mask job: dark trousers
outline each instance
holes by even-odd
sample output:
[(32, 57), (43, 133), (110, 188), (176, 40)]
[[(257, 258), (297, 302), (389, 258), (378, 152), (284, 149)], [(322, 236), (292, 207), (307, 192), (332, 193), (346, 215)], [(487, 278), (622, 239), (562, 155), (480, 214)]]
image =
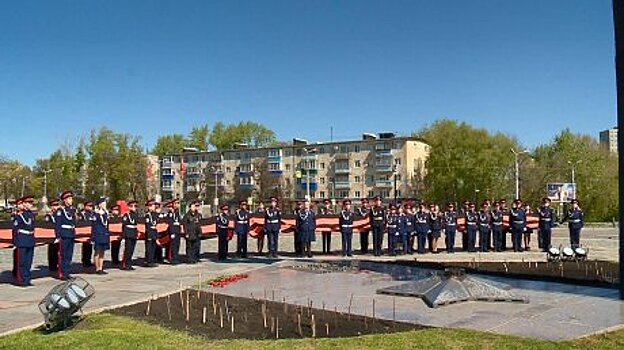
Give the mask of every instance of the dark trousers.
[(398, 237), (395, 232), (390, 232), (389, 230), (388, 235), (388, 239), (387, 243), (388, 247), (388, 254), (392, 256), (396, 255), (396, 251), (397, 239)]
[(218, 235), (218, 260), (225, 260), (227, 259), (228, 251), (228, 230), (218, 229), (217, 233)]
[(480, 251), (482, 252), (486, 252), (489, 250), (489, 246), (490, 242), (489, 241), (490, 231), (489, 227), (480, 227), (479, 230), (479, 243)]
[(56, 272), (58, 268), (58, 262), (59, 254), (58, 252), (60, 243), (51, 243), (47, 246), (48, 268), (50, 272)]
[(501, 252), (503, 248), (503, 243), (506, 237), (505, 236), (503, 229), (500, 225), (494, 225), (492, 231), (494, 239), (494, 248), (496, 252)]
[(570, 227), (569, 229), (569, 233), (571, 246), (573, 249), (579, 247), (580, 245), (580, 238), (581, 228), (574, 228)]
[(476, 251), (475, 246), (476, 248), (476, 240), (477, 230), (476, 226), (472, 225), (468, 225), (466, 228), (467, 243), (466, 250), (469, 252), (474, 252)]
[(331, 252), (331, 232), (322, 232), (322, 240), (323, 248), (322, 252), (327, 254)]
[(267, 231), (268, 241), (268, 248), (269, 254), (275, 256), (277, 255), (278, 247), (278, 243), (279, 231), (277, 230), (269, 230)]
[(33, 260), (34, 251), (34, 247), (18, 247), (15, 249), (16, 253), (15, 257), (16, 259), (15, 264), (17, 268), (16, 273), (17, 285), (26, 285), (30, 284), (31, 278), (31, 268)]
[(111, 261), (113, 264), (117, 264), (121, 263), (119, 258), (121, 245), (121, 240), (112, 240), (111, 243)]
[(373, 248), (373, 252), (375, 256), (379, 256), (381, 255), (382, 247), (383, 235), (384, 233), (383, 226), (373, 226), (372, 228)]
[(294, 250), (297, 257), (303, 256), (304, 244), (301, 240), (300, 234), (299, 230), (295, 230), (294, 233)]
[(549, 249), (551, 245), (552, 228), (540, 228), (538, 232), (538, 237), (539, 247), (543, 249), (545, 251)]
[(501, 248), (503, 252), (504, 251), (507, 249), (507, 239), (508, 235), (511, 231), (512, 230), (508, 227), (503, 229), (503, 235), (502, 244)]
[(129, 268), (133, 266), (132, 260), (137, 240), (136, 238), (125, 238), (124, 241), (124, 250), (122, 266), (124, 268)]
[(426, 231), (420, 231), (418, 232), (417, 233), (417, 250), (418, 254), (423, 254), (426, 252), (427, 236), (428, 236)]
[(344, 255), (351, 256), (352, 254), (352, 245), (353, 233), (352, 231), (348, 231), (346, 232), (341, 232), (342, 244), (342, 253), (344, 257)]
[(188, 239), (186, 241), (186, 253), (188, 262), (193, 263), (195, 263), (199, 261), (200, 257), (200, 248), (201, 240), (197, 239), (192, 240)]
[(81, 255), (82, 253), (81, 261), (83, 265), (83, 266), (87, 267), (92, 265), (92, 261), (91, 263), (93, 252), (93, 246), (91, 242), (84, 242), (83, 244), (82, 242)]
[(12, 276), (15, 278), (17, 275), (17, 268), (18, 270), (17, 263), (17, 248), (14, 248), (12, 252), (13, 259), (12, 270)]
[(246, 258), (247, 256), (247, 249), (248, 233), (247, 232), (243, 233), (237, 234), (237, 255), (240, 257)]
[(366, 254), (368, 253), (369, 237), (369, 231), (362, 231), (364, 232), (360, 232), (360, 250), (362, 254)]
[(154, 264), (155, 262), (156, 246), (156, 240), (154, 239), (146, 239), (145, 242), (145, 259), (147, 264)]
[(171, 263), (178, 263), (179, 261), (179, 256), (180, 238), (179, 234), (175, 234), (174, 236), (168, 244), (167, 247), (167, 258), (170, 262)]
[(405, 254), (411, 253), (411, 247), (409, 243), (409, 239), (410, 235), (409, 233), (403, 233), (405, 234), (401, 234), (400, 239), (402, 246), (404, 255)]
[(449, 254), (454, 252), (454, 247), (456, 232), (456, 228), (454, 227), (449, 227), (445, 229), (445, 242), (446, 250)]
[(462, 249), (463, 251), (467, 251), (469, 250), (468, 243), (468, 231), (466, 227), (462, 233)]
[(60, 278), (69, 277), (71, 273), (71, 267), (74, 248), (74, 238), (61, 238), (59, 244), (59, 254), (58, 277)]
[(523, 228), (521, 227), (512, 227), (512, 241), (514, 252), (521, 252), (523, 251), (522, 246), (522, 242)]
[(155, 240), (154, 254), (154, 258), (156, 262), (161, 263), (163, 263), (164, 259), (163, 248), (158, 242), (159, 241)]

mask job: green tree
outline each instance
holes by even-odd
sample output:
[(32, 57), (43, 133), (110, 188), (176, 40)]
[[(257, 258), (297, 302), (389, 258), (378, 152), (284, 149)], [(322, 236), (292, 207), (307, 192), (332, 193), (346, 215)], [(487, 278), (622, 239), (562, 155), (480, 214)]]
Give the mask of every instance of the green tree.
[[(509, 197), (513, 195), (514, 182), (513, 173), (513, 155), (510, 150), (512, 148), (519, 149), (518, 142), (513, 138), (501, 133), (491, 133), (484, 129), (471, 126), (454, 120), (442, 119), (414, 134), (414, 136), (424, 139), (430, 146), (430, 154), (426, 164), (426, 171), (424, 177), (424, 189), (421, 191), (426, 199), (442, 203), (450, 200), (457, 201), (490, 198)], [(417, 188), (417, 183), (412, 186)]]
[(272, 144), (277, 140), (274, 132), (265, 126), (255, 122), (247, 121), (234, 124), (225, 125), (223, 122), (217, 122), (214, 126), (209, 138), (210, 144), (220, 150), (233, 148), (236, 143), (245, 143), (252, 147), (263, 147)]
[(188, 142), (186, 137), (181, 134), (173, 134), (169, 135), (165, 135), (159, 136), (155, 145), (150, 152), (152, 154), (157, 156), (161, 156), (181, 153), (184, 147), (186, 147)]
[(208, 150), (209, 146), (210, 132), (209, 128), (207, 124), (202, 125), (193, 127), (189, 133), (187, 145), (191, 147), (197, 148), (198, 150), (203, 151)]

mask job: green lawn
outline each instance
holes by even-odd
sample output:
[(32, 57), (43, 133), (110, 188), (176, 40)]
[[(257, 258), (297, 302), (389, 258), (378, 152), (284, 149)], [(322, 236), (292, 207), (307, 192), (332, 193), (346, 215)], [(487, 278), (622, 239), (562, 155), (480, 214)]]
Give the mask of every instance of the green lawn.
[(213, 341), (197, 336), (193, 336), (129, 318), (107, 314), (97, 314), (89, 316), (78, 324), (74, 329), (52, 334), (44, 334), (37, 330), (22, 332), (0, 338), (0, 349), (61, 349), (65, 350), (90, 349), (130, 349), (134, 350), (147, 349), (151, 350), (160, 349), (233, 349), (237, 350), (246, 349), (387, 349), (490, 349), (494, 350), (517, 349), (589, 349), (593, 350), (604, 349), (624, 349), (624, 330), (575, 341), (560, 342), (542, 341), (518, 337), (498, 335), (474, 331), (446, 329), (430, 329), (401, 333), (330, 339), (307, 339), (266, 341), (232, 340)]

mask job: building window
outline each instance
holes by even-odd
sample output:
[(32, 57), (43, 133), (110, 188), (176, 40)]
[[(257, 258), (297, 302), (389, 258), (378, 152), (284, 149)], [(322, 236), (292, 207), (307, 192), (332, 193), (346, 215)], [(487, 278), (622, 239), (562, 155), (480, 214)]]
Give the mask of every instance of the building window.
[(268, 163), (268, 170), (271, 171), (275, 171), (280, 170), (280, 163), (276, 162), (271, 162), (273, 163)]
[(401, 165), (401, 159), (399, 158), (395, 158), (394, 161), (395, 165)]
[(399, 197), (401, 197), (401, 191), (399, 190), (396, 191), (396, 196)]
[(342, 198), (348, 198), (349, 196), (349, 191), (339, 191), (338, 194), (339, 196), (337, 197)]
[(323, 169), (325, 169), (325, 163), (323, 162), (320, 163), (320, 168)]
[(239, 171), (242, 172), (251, 172), (252, 170), (252, 165), (250, 164), (241, 164), (239, 167)]
[(288, 171), (290, 171), (291, 167), (290, 164), (286, 164), (285, 166), (285, 170)]
[(325, 178), (324, 177), (320, 177), (320, 182), (321, 184), (325, 184)]
[(168, 168), (166, 168), (161, 170), (162, 175), (172, 175), (172, 169)]
[(374, 175), (370, 175), (372, 176), (369, 176), (369, 182), (371, 182), (371, 183), (375, 181), (375, 179)]
[(272, 149), (268, 151), (268, 157), (279, 157), (280, 155), (280, 150), (278, 149)]
[(355, 160), (355, 168), (360, 168), (361, 166), (361, 161), (359, 160)]
[(360, 152), (361, 150), (361, 149), (360, 145), (354, 145), (354, 152)]
[(380, 196), (383, 198), (385, 198), (389, 197), (389, 191), (385, 190), (381, 190), (380, 192)]
[(397, 181), (401, 181), (401, 174), (397, 174), (396, 173), (395, 178)]
[(325, 148), (323, 147), (319, 147), (318, 149), (318, 153), (320, 154), (325, 153)]
[(252, 178), (250, 177), (241, 177), (239, 183), (242, 185), (251, 185), (252, 183)]
[(360, 183), (361, 181), (361, 177), (359, 176), (355, 176), (355, 183)]
[(226, 172), (229, 173), (231, 172), (231, 168), (230, 167), (226, 167)]
[(231, 184), (231, 181), (230, 180), (226, 180), (226, 185), (230, 186), (229, 185)]
[(325, 198), (325, 192), (324, 191), (320, 191), (319, 194), (319, 195), (321, 198)]
[(343, 153), (347, 153), (349, 152), (349, 148), (348, 145), (344, 145), (340, 146), (340, 152)]
[(360, 198), (361, 196), (361, 192), (359, 191), (355, 191), (355, 198)]
[(371, 198), (374, 197), (374, 192), (371, 190), (369, 190), (367, 194), (367, 197)]

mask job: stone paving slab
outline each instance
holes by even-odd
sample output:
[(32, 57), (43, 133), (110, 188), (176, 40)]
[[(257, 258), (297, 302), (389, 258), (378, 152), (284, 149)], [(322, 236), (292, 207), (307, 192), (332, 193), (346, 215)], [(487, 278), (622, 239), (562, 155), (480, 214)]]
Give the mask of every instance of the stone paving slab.
[(375, 290), (406, 283), (397, 279), (410, 274), (416, 279), (429, 271), (420, 268), (389, 266), (372, 262), (361, 262), (360, 266), (373, 268), (376, 273), (351, 273), (343, 272), (319, 274), (295, 270), (281, 266), (293, 262), (282, 262), (272, 266), (252, 271), (249, 278), (223, 288), (223, 293), (234, 296), (255, 297), (270, 299), (275, 295), (275, 300), (306, 306), (311, 299), (315, 308), (335, 309), (347, 313), (352, 294), (351, 313), (371, 316), (374, 298), (376, 317), (399, 320), (440, 327), (464, 328), (555, 340), (570, 339), (601, 331), (624, 324), (624, 302), (618, 300), (618, 291), (614, 289), (576, 286), (549, 282), (540, 282), (479, 276), (484, 279), (511, 285), (513, 293), (526, 296), (531, 300), (528, 304), (499, 302), (469, 302), (454, 304), (433, 309), (428, 307), (421, 299), (412, 297), (400, 297), (377, 294)]

